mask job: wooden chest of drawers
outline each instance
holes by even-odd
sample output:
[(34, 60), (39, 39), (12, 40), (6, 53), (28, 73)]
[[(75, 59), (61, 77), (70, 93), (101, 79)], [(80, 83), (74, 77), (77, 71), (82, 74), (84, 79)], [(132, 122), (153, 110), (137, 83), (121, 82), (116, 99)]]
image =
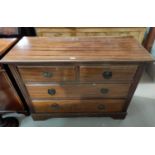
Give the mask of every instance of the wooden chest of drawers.
[[(9, 113), (15, 112), (26, 113), (26, 111), (21, 100), (20, 99), (11, 81), (2, 65), (0, 65), (0, 114)], [(3, 57), (9, 48), (15, 44), (17, 40), (14, 38), (10, 39), (0, 39), (0, 60)]]
[(35, 37), (25, 37), (18, 42), (18, 43), (3, 59), (1, 62), (7, 65), (15, 78), (17, 83), (27, 102), (30, 108), (32, 115), (35, 120), (44, 119), (51, 117), (78, 116), (110, 116), (114, 118), (124, 118), (126, 115), (127, 109), (142, 73), (145, 64), (153, 60), (151, 56), (147, 52), (134, 38), (130, 37), (64, 37), (57, 38)]

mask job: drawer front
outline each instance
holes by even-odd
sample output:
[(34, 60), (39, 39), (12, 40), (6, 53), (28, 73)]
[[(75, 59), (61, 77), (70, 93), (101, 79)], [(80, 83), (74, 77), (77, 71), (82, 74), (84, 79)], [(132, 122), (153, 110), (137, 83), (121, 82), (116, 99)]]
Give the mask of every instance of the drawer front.
[(20, 74), (25, 82), (53, 82), (70, 81), (74, 81), (75, 79), (75, 68), (72, 66), (53, 66), (55, 67), (49, 66), (31, 66), (27, 67), (18, 67)]
[(54, 112), (58, 113), (61, 112), (59, 113), (80, 112), (100, 112), (118, 112), (122, 111), (123, 107), (125, 103), (125, 100), (111, 100), (105, 99), (107, 100), (102, 100), (98, 99), (100, 100), (44, 100), (38, 101), (40, 100), (35, 100), (32, 102), (34, 109), (36, 113), (50, 113), (50, 112), (54, 113)]
[(95, 98), (97, 97), (102, 98), (124, 98), (127, 96), (130, 84), (83, 84), (71, 85), (73, 84), (65, 85), (60, 85), (44, 84), (28, 84), (26, 85), (29, 93), (32, 99), (36, 98), (40, 99), (53, 98), (66, 98), (70, 97), (77, 98), (86, 98), (84, 97)]
[(119, 66), (115, 65), (117, 66), (80, 66), (80, 81), (84, 82), (91, 81), (104, 81), (119, 80), (123, 80), (128, 81), (132, 80), (135, 73), (136, 73), (137, 65), (127, 65)]

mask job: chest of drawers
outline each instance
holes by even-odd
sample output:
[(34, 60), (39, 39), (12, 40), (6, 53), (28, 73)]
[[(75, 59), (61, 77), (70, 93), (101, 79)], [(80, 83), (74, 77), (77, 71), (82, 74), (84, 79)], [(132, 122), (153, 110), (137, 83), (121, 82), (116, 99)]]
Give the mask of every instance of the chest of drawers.
[[(0, 63), (0, 114), (9, 113), (15, 112), (26, 113), (26, 111), (21, 100), (16, 91), (13, 85), (4, 68)], [(0, 42), (0, 59), (4, 56), (7, 51), (8, 50), (15, 44), (17, 40), (15, 38), (9, 39), (2, 39), (1, 37)]]
[(54, 117), (77, 116), (109, 116), (115, 118), (125, 118), (128, 106), (136, 88), (142, 73), (145, 64), (153, 60), (146, 50), (132, 37), (62, 37), (58, 38), (36, 37), (23, 37), (18, 43), (2, 60), (1, 62), (8, 66), (14, 77), (29, 107), (34, 120), (39, 120)]

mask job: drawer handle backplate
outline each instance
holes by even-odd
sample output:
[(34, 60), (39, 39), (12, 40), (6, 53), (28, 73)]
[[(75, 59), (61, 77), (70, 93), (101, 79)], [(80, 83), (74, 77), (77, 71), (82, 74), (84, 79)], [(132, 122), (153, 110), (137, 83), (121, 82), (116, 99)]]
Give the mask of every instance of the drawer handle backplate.
[(102, 75), (104, 78), (104, 79), (108, 79), (112, 78), (112, 72), (110, 71), (104, 71)]
[(47, 78), (49, 78), (53, 76), (54, 75), (50, 72), (43, 72), (43, 76)]
[(98, 105), (97, 109), (98, 108), (100, 110), (105, 110), (105, 105), (102, 104)]
[(100, 92), (103, 94), (106, 94), (110, 91), (106, 88), (101, 88)]
[(51, 107), (53, 110), (59, 110), (60, 108), (60, 106), (56, 103), (54, 104), (52, 104)]
[(55, 95), (56, 94), (56, 90), (54, 89), (48, 89), (48, 94), (51, 95)]

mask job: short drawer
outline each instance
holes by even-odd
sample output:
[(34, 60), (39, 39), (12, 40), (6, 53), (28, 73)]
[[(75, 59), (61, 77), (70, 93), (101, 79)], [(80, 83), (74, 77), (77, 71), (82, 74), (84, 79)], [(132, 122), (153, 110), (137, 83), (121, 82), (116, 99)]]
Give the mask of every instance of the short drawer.
[(22, 78), (25, 82), (53, 82), (70, 81), (74, 81), (75, 79), (75, 70), (74, 66), (30, 66), (25, 67), (19, 66), (18, 69)]
[(101, 81), (121, 80), (128, 81), (132, 80), (135, 73), (137, 69), (137, 65), (106, 65), (108, 66), (105, 65), (101, 66), (80, 66), (80, 81), (84, 82)]
[(40, 99), (55, 98), (87, 98), (85, 97), (94, 98), (98, 97), (101, 98), (123, 98), (127, 97), (128, 92), (130, 84), (75, 84), (77, 85), (71, 84), (66, 85), (48, 84), (27, 84), (26, 86), (30, 95), (32, 99), (36, 98)]
[(35, 100), (32, 102), (34, 109), (36, 113), (51, 113), (49, 112), (55, 113), (53, 112), (60, 113), (58, 112), (62, 113), (81, 112), (101, 112), (121, 112), (125, 103), (125, 100), (107, 100), (109, 99), (104, 100), (98, 99), (100, 100)]

